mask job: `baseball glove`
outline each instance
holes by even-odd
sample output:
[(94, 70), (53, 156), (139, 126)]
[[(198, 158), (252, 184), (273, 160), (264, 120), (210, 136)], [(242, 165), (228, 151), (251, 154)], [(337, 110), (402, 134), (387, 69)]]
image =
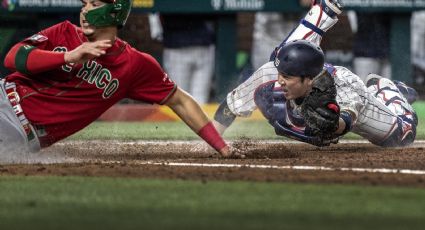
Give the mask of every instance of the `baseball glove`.
[(301, 106), (301, 111), (311, 135), (320, 137), (325, 140), (329, 140), (334, 138), (334, 132), (338, 129), (340, 110), (339, 106), (336, 101), (336, 95), (337, 93), (334, 78), (326, 70), (321, 75), (314, 78), (313, 80), (311, 92), (305, 98)]

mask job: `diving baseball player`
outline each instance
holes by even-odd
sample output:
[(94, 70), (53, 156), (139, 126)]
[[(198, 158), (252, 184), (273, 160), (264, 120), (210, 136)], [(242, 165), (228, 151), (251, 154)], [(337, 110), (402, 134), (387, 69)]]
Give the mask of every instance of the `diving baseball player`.
[(247, 117), (258, 107), (264, 116), (275, 129), (276, 134), (284, 136), (318, 146), (326, 146), (332, 143), (337, 143), (338, 138), (350, 131), (358, 134), (367, 139), (372, 143), (381, 146), (403, 146), (412, 143), (416, 137), (417, 116), (411, 105), (417, 97), (415, 90), (400, 82), (390, 80), (373, 74), (369, 75), (366, 85), (359, 77), (346, 68), (324, 63), (324, 55), (319, 45), (323, 34), (337, 22), (337, 17), (341, 12), (340, 4), (336, 1), (330, 0), (313, 1), (313, 6), (303, 20), (272, 54), (270, 61), (262, 66), (245, 81), (229, 93), (216, 112), (214, 124), (221, 133), (229, 126), (237, 116)]
[(196, 133), (224, 156), (229, 155), (229, 148), (200, 107), (191, 96), (182, 90), (169, 78), (154, 58), (135, 49), (117, 37), (117, 30), (124, 26), (131, 9), (131, 0), (83, 0), (80, 15), (80, 28), (67, 21), (57, 24), (30, 37), (12, 47), (5, 59), (4, 65), (13, 72), (0, 82), (1, 97), (0, 102), (1, 111), (0, 124), (0, 148), (5, 151), (37, 151), (69, 136), (85, 127), (95, 120), (105, 111), (123, 98), (129, 98), (149, 103), (166, 104)]

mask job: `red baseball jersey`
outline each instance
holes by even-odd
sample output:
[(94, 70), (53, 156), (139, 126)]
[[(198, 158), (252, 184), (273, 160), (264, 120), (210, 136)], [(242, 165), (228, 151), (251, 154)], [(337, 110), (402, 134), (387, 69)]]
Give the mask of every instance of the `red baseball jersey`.
[[(6, 81), (16, 83), (22, 106), (27, 119), (37, 128), (42, 147), (48, 146), (82, 129), (98, 118), (105, 111), (123, 98), (128, 98), (150, 103), (163, 104), (176, 90), (175, 82), (171, 81), (155, 59), (149, 55), (133, 48), (122, 40), (117, 39), (111, 48), (109, 48), (103, 56), (79, 65), (64, 65), (57, 69), (29, 76), (16, 72), (6, 77)], [(44, 30), (25, 40), (40, 49), (61, 52), (71, 51), (88, 40), (79, 28), (68, 21), (65, 21)]]

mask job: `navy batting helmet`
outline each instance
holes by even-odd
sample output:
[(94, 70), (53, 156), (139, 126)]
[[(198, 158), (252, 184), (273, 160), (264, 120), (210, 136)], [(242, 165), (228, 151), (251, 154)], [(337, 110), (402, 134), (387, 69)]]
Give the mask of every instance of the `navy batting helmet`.
[(295, 76), (312, 78), (316, 76), (323, 70), (324, 60), (324, 53), (320, 47), (308, 41), (304, 40), (295, 40), (287, 43), (278, 50), (274, 62), (275, 66), (279, 72), (287, 76)]

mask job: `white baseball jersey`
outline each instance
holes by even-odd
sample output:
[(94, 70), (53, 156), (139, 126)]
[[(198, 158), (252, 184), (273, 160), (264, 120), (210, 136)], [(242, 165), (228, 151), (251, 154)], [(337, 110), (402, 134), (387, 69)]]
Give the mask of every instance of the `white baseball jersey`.
[[(336, 66), (335, 78), (335, 82), (337, 90), (337, 101), (340, 106), (341, 111), (347, 111), (354, 115), (352, 127), (352, 132), (358, 134), (372, 142), (378, 144), (385, 140), (388, 136), (394, 132), (397, 127), (397, 117), (400, 115), (406, 115), (406, 112), (413, 112), (412, 106), (407, 103), (398, 101), (385, 106), (385, 102), (389, 98), (397, 96), (407, 101), (403, 96), (396, 92), (383, 92), (375, 96), (378, 88), (372, 87), (367, 88), (360, 78), (345, 67)], [(245, 117), (250, 116), (257, 107), (254, 101), (254, 93), (257, 88), (263, 84), (268, 82), (275, 81), (275, 87), (280, 87), (277, 81), (278, 72), (273, 62), (268, 62), (261, 67), (250, 77), (227, 95), (227, 103), (230, 109), (235, 115)], [(300, 109), (295, 103), (291, 102), (293, 108), (298, 111), (293, 112), (298, 115)]]
[[(391, 91), (384, 91), (376, 95), (378, 88), (374, 86), (367, 88), (364, 83), (360, 78), (345, 67), (336, 66), (334, 74), (337, 91), (337, 101), (340, 106), (341, 111), (346, 111), (353, 115), (352, 131), (367, 139), (373, 143), (378, 144), (382, 142), (398, 128), (397, 117), (403, 115), (408, 115), (414, 112), (411, 106), (406, 102), (407, 100), (399, 92)], [(277, 82), (278, 72), (273, 62), (267, 62), (256, 71), (245, 81), (227, 95), (227, 103), (229, 108), (235, 115), (244, 117), (249, 116), (257, 107), (254, 101), (254, 94), (256, 89), (263, 84), (268, 82), (275, 81), (275, 87), (281, 87)], [(320, 7), (314, 6), (304, 19), (315, 25), (323, 31), (326, 31), (336, 23), (337, 19), (332, 18), (320, 13)], [(312, 33), (312, 30), (301, 24), (284, 40), (287, 42), (297, 39), (304, 39), (319, 45), (322, 37), (316, 33)], [(295, 114), (300, 114), (300, 108), (295, 103), (290, 101)], [(389, 98), (398, 97), (402, 99), (385, 105)]]

